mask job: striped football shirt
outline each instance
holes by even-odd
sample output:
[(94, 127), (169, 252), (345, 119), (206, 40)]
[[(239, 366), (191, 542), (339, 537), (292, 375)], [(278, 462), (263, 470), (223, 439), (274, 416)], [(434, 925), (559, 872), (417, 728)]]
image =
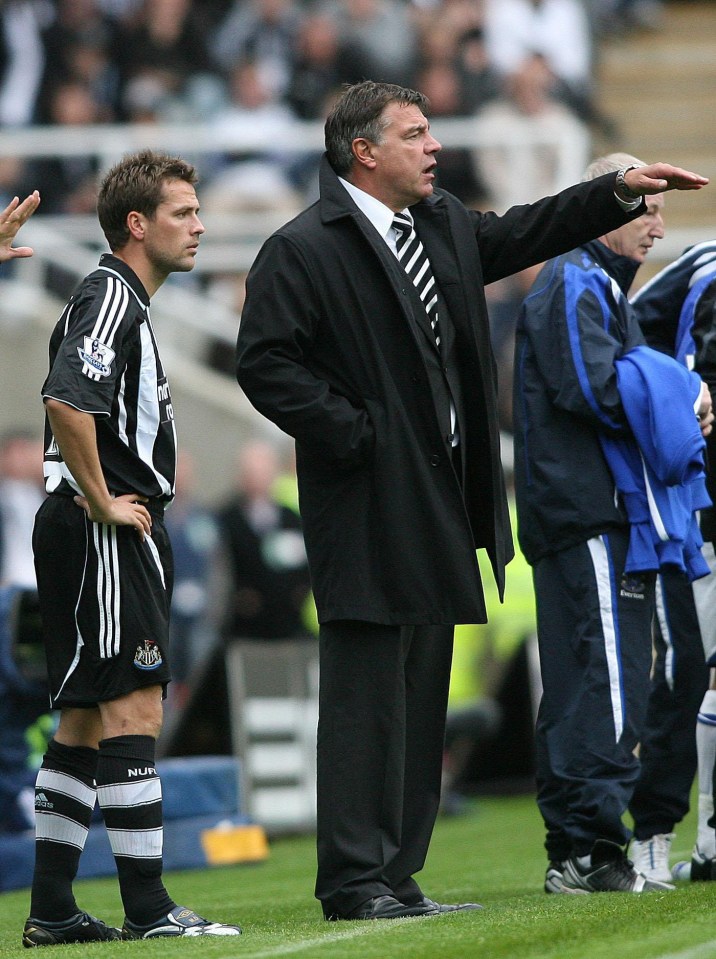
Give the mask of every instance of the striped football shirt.
[[(50, 370), (42, 389), (42, 398), (53, 398), (95, 416), (99, 456), (109, 491), (116, 494), (132, 492), (169, 501), (175, 492), (176, 436), (169, 385), (161, 362), (149, 312), (149, 298), (140, 280), (128, 265), (110, 253), (102, 255), (98, 268), (82, 281), (63, 310), (50, 338)], [(47, 492), (73, 494), (80, 489), (62, 459), (46, 417), (44, 469)]]

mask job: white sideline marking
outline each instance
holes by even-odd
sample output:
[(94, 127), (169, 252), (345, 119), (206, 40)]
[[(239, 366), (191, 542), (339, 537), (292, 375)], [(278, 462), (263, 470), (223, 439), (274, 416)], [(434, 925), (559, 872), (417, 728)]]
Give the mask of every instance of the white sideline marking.
[(713, 959), (716, 955), (716, 940), (699, 944), (680, 951), (661, 955), (653, 958), (655, 959)]
[[(239, 946), (241, 959), (263, 959), (269, 957), (299, 953), (307, 949), (354, 938), (363, 935), (377, 932), (379, 928), (371, 928), (383, 924), (371, 923), (364, 926), (342, 932), (329, 933), (324, 936), (293, 943), (266, 948), (258, 951), (246, 952)], [(702, 959), (702, 957), (693, 957), (693, 959)], [(686, 956), (682, 959), (692, 959)], [(663, 957), (663, 959), (670, 959), (670, 957)], [(394, 928), (393, 923), (390, 928)]]

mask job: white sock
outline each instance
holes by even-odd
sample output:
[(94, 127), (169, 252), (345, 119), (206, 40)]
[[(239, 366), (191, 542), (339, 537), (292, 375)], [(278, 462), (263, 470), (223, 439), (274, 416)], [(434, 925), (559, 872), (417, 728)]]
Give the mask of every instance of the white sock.
[(696, 732), (698, 763), (699, 797), (697, 838), (697, 845), (702, 855), (707, 858), (716, 858), (716, 832), (708, 823), (714, 812), (713, 781), (714, 766), (716, 762), (716, 690), (708, 690), (705, 694), (697, 717)]

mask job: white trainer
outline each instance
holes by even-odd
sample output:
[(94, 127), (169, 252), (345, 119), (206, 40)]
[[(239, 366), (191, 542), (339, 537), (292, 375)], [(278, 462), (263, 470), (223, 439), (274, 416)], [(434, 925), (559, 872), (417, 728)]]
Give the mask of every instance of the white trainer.
[(697, 843), (693, 848), (691, 861), (686, 861), (677, 862), (672, 870), (672, 876), (674, 880), (708, 881), (712, 881), (716, 880), (716, 858), (709, 858), (706, 854), (702, 852)]
[(635, 869), (649, 879), (665, 882), (670, 882), (673, 877), (669, 866), (669, 858), (672, 841), (675, 837), (674, 833), (656, 834), (645, 840), (633, 840), (629, 852)]

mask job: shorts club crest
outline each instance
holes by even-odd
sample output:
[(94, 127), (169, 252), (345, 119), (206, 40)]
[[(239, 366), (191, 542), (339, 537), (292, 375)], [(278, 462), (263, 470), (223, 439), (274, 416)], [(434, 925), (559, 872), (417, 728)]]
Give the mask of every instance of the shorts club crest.
[(134, 658), (134, 664), (138, 669), (145, 670), (153, 670), (162, 665), (163, 660), (160, 648), (153, 641), (146, 639), (144, 643), (137, 646)]

